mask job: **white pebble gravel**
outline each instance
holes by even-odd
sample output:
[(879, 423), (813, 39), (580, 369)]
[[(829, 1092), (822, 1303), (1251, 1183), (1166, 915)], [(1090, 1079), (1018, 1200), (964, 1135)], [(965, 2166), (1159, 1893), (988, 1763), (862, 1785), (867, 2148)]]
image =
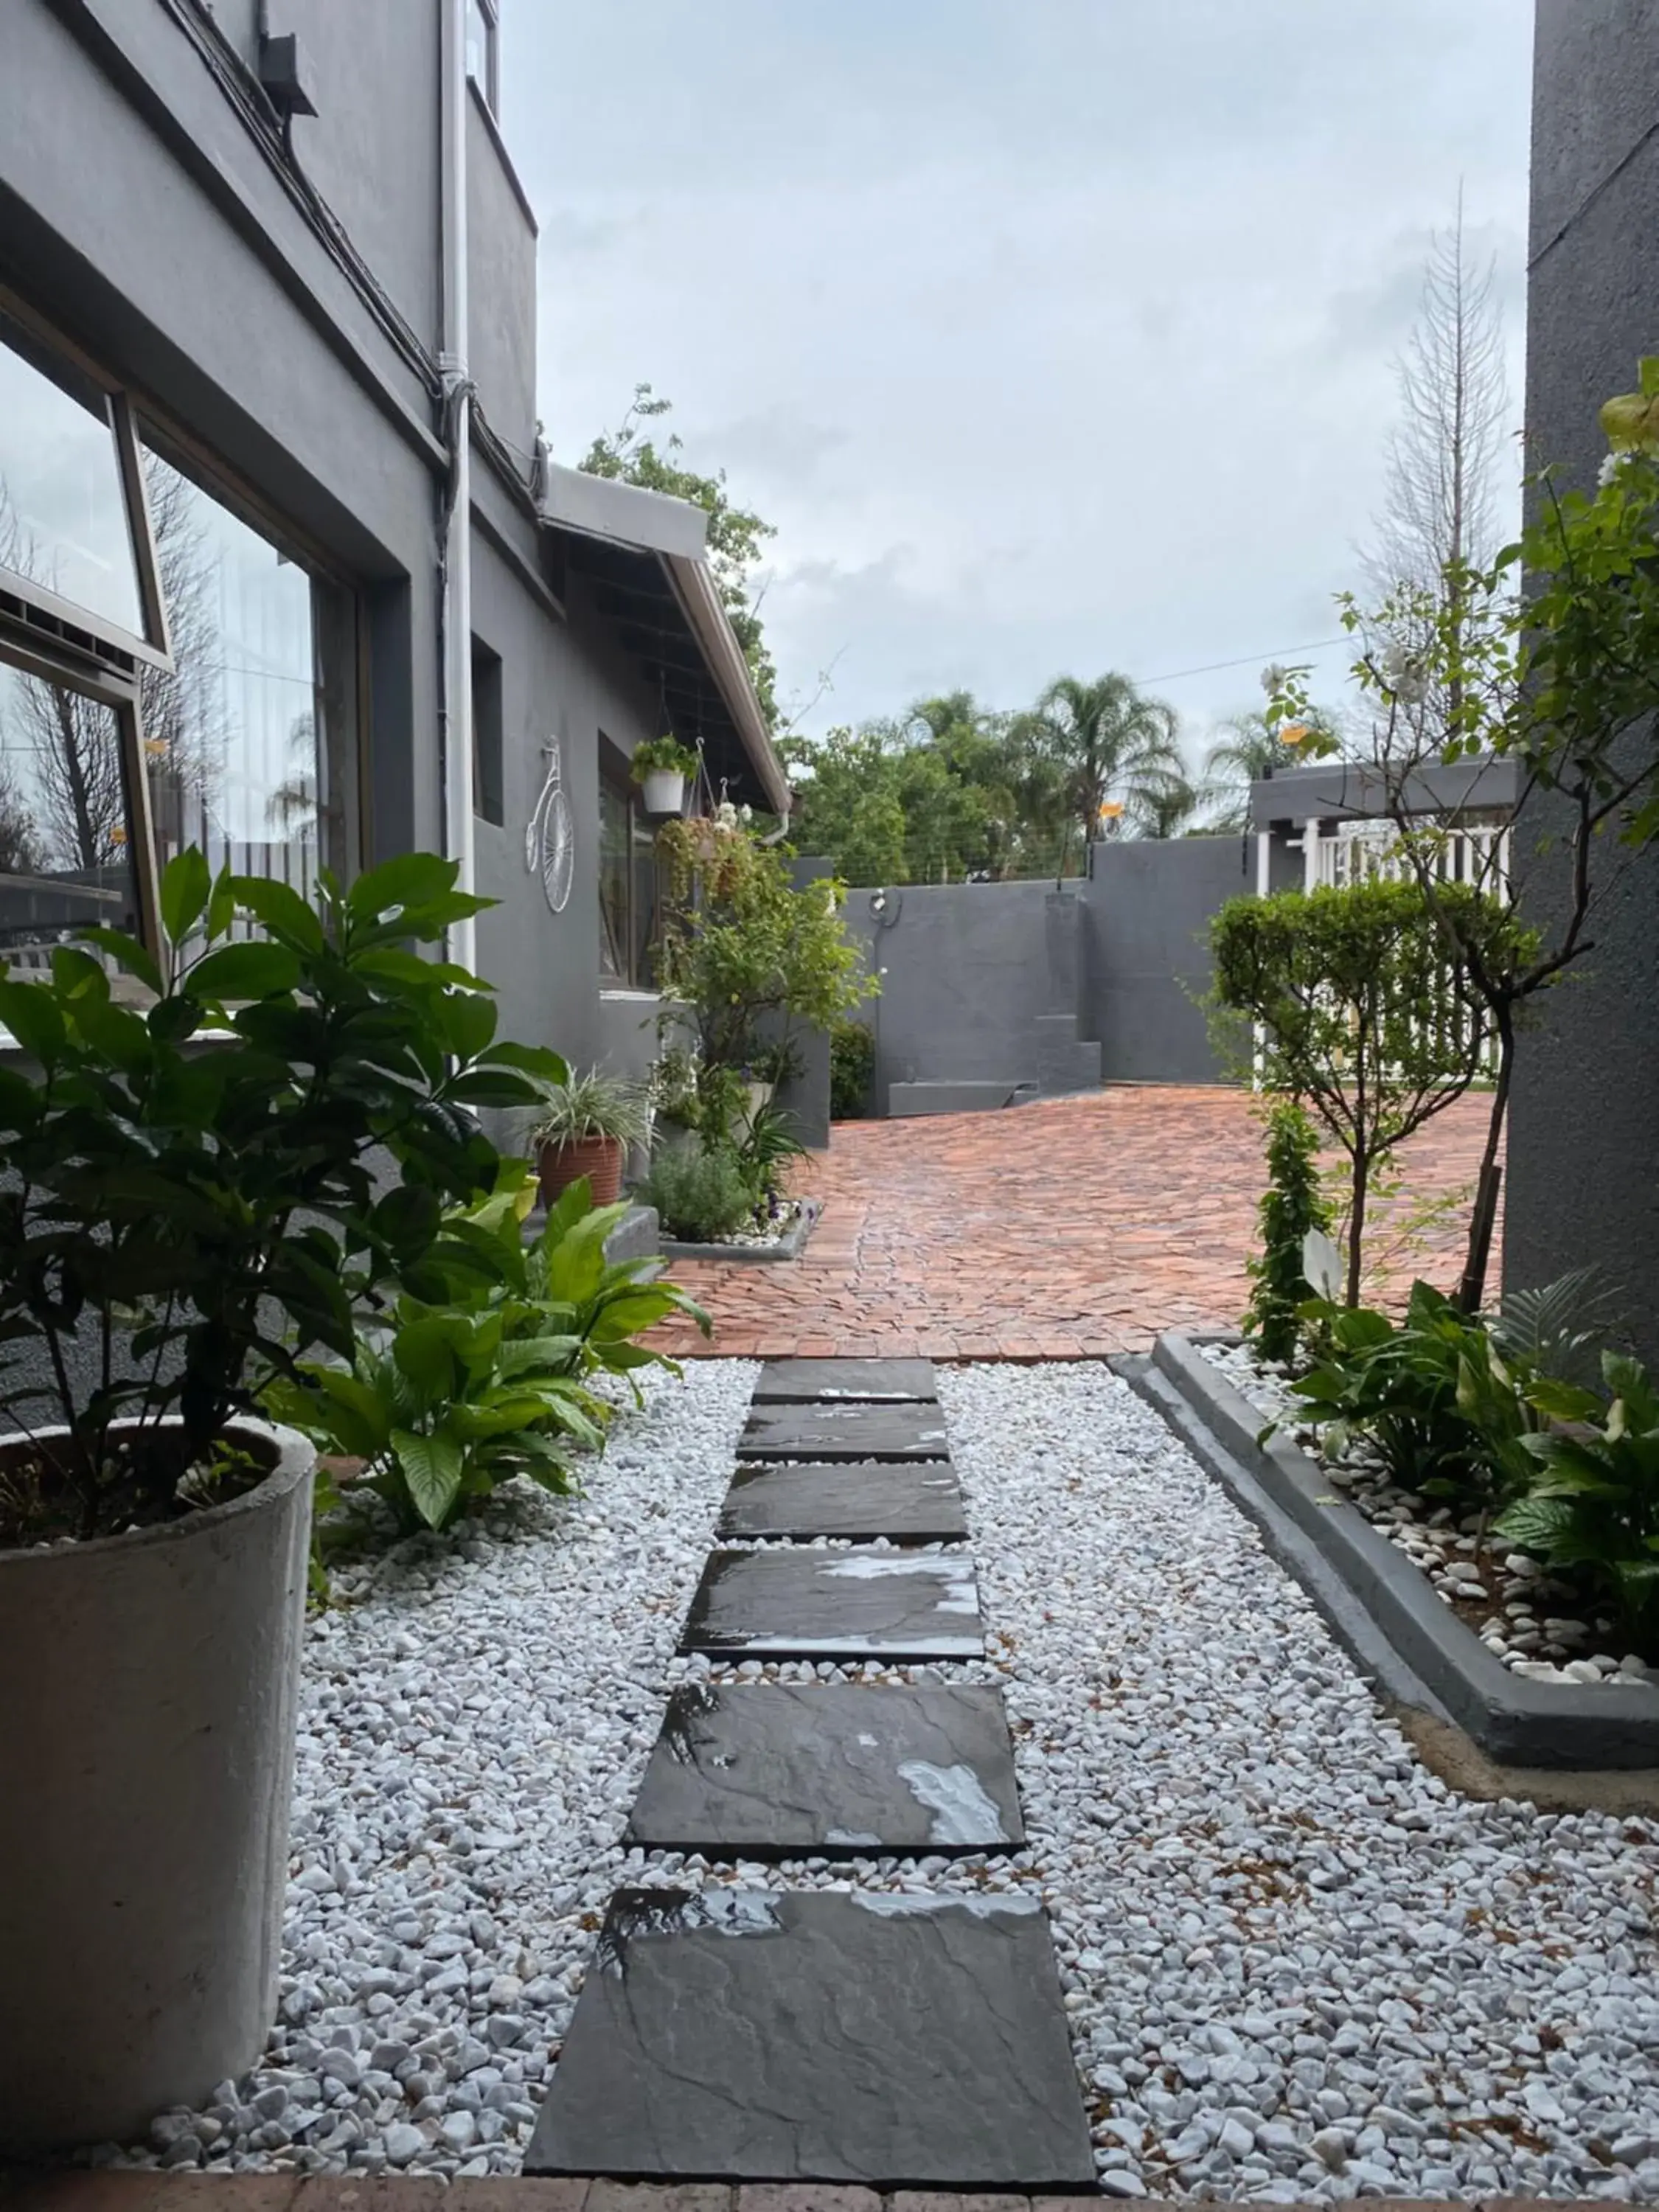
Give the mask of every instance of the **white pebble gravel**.
[(1659, 1856), (1643, 1825), (1465, 1801), (1423, 1768), (1332, 1642), (1308, 1600), (1149, 1407), (1099, 1365), (951, 1370), (941, 1387), (1016, 1727), (1021, 1792), (1056, 1934), (1105, 2184), (1162, 2194), (1283, 2200), (1515, 2194), (1652, 2198), (1659, 2191), (1659, 1996), (1650, 1911)]
[[(1330, 1641), (1310, 1606), (1157, 1417), (1102, 1364), (945, 1370), (940, 1382), (992, 1637), (988, 1664), (895, 1669), (750, 1662), (732, 1671), (672, 1656), (725, 1489), (756, 1368), (702, 1361), (647, 1383), (648, 1411), (621, 1420), (583, 1502), (513, 1497), (458, 1537), (407, 1544), (363, 1573), (349, 1602), (315, 1623), (309, 1641), (280, 2018), (265, 2063), (195, 2112), (167, 2113), (125, 2164), (471, 2174), (516, 2171), (611, 1893), (619, 1881), (955, 1891), (1027, 1889), (1050, 1906), (1068, 2018), (1106, 2192), (1276, 2200), (1524, 2193), (1650, 2198), (1659, 2193), (1659, 2008), (1649, 1914), (1659, 1854), (1638, 1825), (1463, 1802), (1422, 1768)], [(1030, 1837), (1013, 1856), (724, 1866), (617, 1848), (669, 1687), (726, 1671), (749, 1678), (994, 1681), (1006, 1690)]]

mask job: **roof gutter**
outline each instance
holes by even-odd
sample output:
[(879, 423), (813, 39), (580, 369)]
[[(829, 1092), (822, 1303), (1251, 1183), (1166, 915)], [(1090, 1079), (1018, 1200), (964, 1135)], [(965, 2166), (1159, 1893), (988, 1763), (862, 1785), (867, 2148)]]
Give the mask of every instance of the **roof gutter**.
[(756, 694), (749, 668), (706, 562), (665, 552), (659, 556), (732, 717), (748, 757), (773, 811), (787, 818), (793, 799)]

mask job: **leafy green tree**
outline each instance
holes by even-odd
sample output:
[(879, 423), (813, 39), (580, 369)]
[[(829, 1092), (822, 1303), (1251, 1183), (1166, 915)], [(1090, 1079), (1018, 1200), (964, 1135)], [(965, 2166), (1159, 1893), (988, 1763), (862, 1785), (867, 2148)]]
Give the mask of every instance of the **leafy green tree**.
[(753, 578), (766, 542), (777, 532), (754, 511), (737, 506), (730, 497), (724, 469), (711, 477), (692, 471), (681, 461), (682, 440), (672, 432), (659, 447), (646, 427), (672, 411), (672, 401), (655, 396), (649, 383), (641, 383), (617, 429), (596, 438), (579, 466), (585, 471), (682, 499), (702, 507), (708, 516), (708, 544), (711, 569), (720, 597), (745, 656), (769, 726), (776, 726), (776, 667), (765, 643)]
[(1130, 816), (1149, 805), (1172, 775), (1184, 775), (1175, 709), (1139, 692), (1128, 677), (1109, 672), (1091, 683), (1064, 676), (1050, 684), (1029, 721), (1023, 722), (1020, 734), (1057, 778), (1069, 820), (1080, 828), (1085, 842), (1096, 842), (1106, 834), (1103, 807), (1119, 805)]
[[(1269, 1088), (1307, 1105), (1350, 1158), (1346, 1304), (1358, 1305), (1368, 1193), (1376, 1168), (1423, 1124), (1463, 1094), (1485, 1065), (1494, 1026), (1469, 969), (1473, 956), (1496, 968), (1525, 958), (1536, 939), (1503, 902), (1463, 884), (1442, 885), (1439, 912), (1459, 915), (1459, 937), (1450, 939), (1417, 882), (1371, 880), (1342, 888), (1231, 899), (1210, 923), (1216, 1006), (1256, 1025), (1262, 1076)], [(1234, 1050), (1236, 1032), (1217, 1025), (1217, 1042)]]

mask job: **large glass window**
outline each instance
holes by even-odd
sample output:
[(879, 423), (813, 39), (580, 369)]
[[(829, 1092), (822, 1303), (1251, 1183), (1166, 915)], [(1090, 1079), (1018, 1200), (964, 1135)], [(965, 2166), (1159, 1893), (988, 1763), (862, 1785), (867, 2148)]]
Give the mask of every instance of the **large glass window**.
[(129, 403), (24, 322), (21, 305), (0, 304), (0, 954), (27, 968), (92, 921), (147, 929), (155, 915), (156, 872), (188, 845), (201, 848), (212, 867), (279, 878), (309, 897), (324, 864), (349, 878), (360, 846), (356, 742), (359, 675), (356, 604), (352, 593), (312, 572), (264, 531), (253, 505), (223, 489), (160, 428), (141, 443)]
[(602, 769), (600, 786), (599, 885), (601, 973), (614, 983), (639, 989), (653, 987), (658, 878), (653, 832), (641, 811), (630, 786), (619, 776)]
[(172, 631), (173, 670), (149, 672), (143, 678), (143, 741), (160, 864), (191, 844), (201, 847), (212, 867), (276, 878), (310, 896), (319, 865), (348, 866), (343, 775), (331, 767), (313, 579), (247, 524), (155, 453), (146, 452), (144, 464), (156, 558)]
[(20, 593), (41, 605), (56, 601), (71, 619), (76, 611), (125, 637), (160, 644), (146, 608), (145, 579), (139, 558), (143, 540), (130, 506), (127, 460), (112, 397), (0, 311), (0, 569)]

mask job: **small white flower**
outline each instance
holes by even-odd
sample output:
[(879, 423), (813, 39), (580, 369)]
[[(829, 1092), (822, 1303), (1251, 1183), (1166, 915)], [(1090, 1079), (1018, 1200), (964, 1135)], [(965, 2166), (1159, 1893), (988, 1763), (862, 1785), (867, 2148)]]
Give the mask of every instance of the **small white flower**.
[(1614, 483), (1632, 457), (1628, 452), (1614, 451), (1609, 453), (1601, 464), (1598, 477), (1599, 488), (1607, 489)]

